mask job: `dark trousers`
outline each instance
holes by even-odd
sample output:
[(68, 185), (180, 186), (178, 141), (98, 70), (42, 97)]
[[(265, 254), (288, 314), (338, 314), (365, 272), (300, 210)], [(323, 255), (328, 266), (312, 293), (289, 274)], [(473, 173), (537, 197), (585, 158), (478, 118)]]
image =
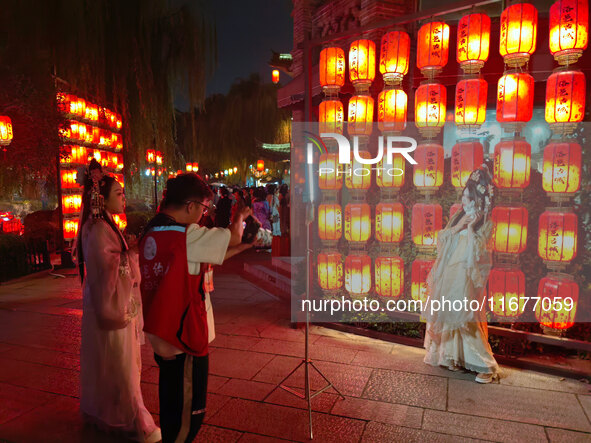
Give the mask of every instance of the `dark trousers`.
[(169, 359), (165, 359), (154, 353), (155, 359), (159, 367), (159, 394), (160, 424), (163, 443), (171, 443), (177, 441), (192, 442), (196, 436), (202, 424), (205, 414), (208, 373), (208, 356), (197, 357), (186, 354), (180, 354)]

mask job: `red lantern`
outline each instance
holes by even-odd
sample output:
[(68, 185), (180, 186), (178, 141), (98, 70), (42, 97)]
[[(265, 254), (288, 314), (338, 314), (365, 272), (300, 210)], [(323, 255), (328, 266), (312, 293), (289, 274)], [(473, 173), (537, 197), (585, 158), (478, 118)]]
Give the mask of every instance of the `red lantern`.
[(492, 246), (494, 251), (500, 253), (512, 253), (514, 254), (521, 253), (525, 250), (526, 246), (528, 222), (528, 212), (526, 208), (522, 207), (501, 207), (497, 206), (492, 209), (492, 221), (493, 225), (492, 236)]
[(415, 151), (414, 158), (417, 163), (414, 167), (413, 177), (414, 185), (420, 188), (425, 188), (432, 189), (440, 187), (443, 183), (444, 167), (444, 150), (442, 146), (438, 144), (422, 144), (417, 146)]
[(579, 294), (579, 288), (572, 276), (560, 273), (551, 273), (540, 280), (537, 296), (539, 297), (536, 307), (535, 316), (542, 326), (548, 328), (558, 330), (568, 329), (574, 325)]
[(432, 78), (439, 73), (448, 62), (449, 40), (449, 26), (443, 22), (431, 22), (423, 25), (418, 31), (417, 44), (417, 66), (426, 77)]
[(328, 154), (321, 154), (319, 161), (319, 188), (322, 190), (337, 190), (342, 188), (342, 175), (338, 171), (341, 166), (338, 160), (338, 154), (334, 153), (330, 153)]
[(377, 293), (383, 297), (399, 297), (402, 293), (404, 289), (404, 261), (399, 257), (377, 257), (375, 261), (375, 288)]
[(275, 85), (276, 84), (278, 83), (280, 79), (280, 75), (279, 70), (276, 70), (276, 69), (272, 71), (272, 81)]
[[(351, 164), (350, 174), (347, 174), (345, 178), (345, 184), (348, 189), (357, 190), (368, 190), (371, 184), (371, 170), (372, 166), (360, 163), (355, 157)], [(358, 156), (364, 159), (371, 159), (372, 157), (370, 153), (366, 151), (358, 151)]]
[(545, 120), (549, 123), (552, 130), (559, 133), (568, 133), (575, 129), (577, 123), (583, 120), (585, 109), (586, 83), (585, 76), (581, 71), (567, 71), (561, 70), (550, 75), (547, 82), (546, 91)]
[(71, 95), (70, 98), (70, 113), (82, 118), (85, 116), (86, 106), (86, 102), (84, 99)]
[(450, 220), (458, 210), (462, 209), (463, 205), (460, 203), (454, 203), (450, 208)]
[(588, 0), (559, 0), (550, 7), (550, 29), (549, 42), (550, 50), (557, 62), (561, 65), (566, 65), (575, 63), (587, 47), (589, 22), (588, 13)]
[(70, 113), (70, 109), (71, 95), (66, 93), (60, 92), (59, 91), (56, 95), (56, 102), (58, 111), (62, 113), (66, 114)]
[(501, 16), (500, 39), (500, 53), (503, 57), (506, 64), (511, 67), (518, 67), (526, 64), (536, 48), (537, 26), (538, 14), (537, 10), (532, 4), (526, 3), (518, 3), (507, 7), (503, 12)]
[(484, 156), (483, 153), (483, 146), (477, 141), (466, 141), (455, 144), (452, 149), (451, 158), (451, 179), (452, 185), (456, 188), (464, 188), (466, 185), (471, 173), (482, 165)]
[(322, 50), (320, 54), (320, 61), (319, 65), (320, 69), (320, 83), (323, 89), (327, 93), (338, 93), (338, 90), (344, 85), (345, 79), (345, 55), (343, 49), (336, 47), (330, 47)]
[(114, 174), (115, 179), (121, 186), (123, 188), (125, 187), (124, 180), (124, 176), (121, 174)]
[(367, 294), (371, 289), (371, 258), (366, 255), (356, 256), (358, 255), (348, 255), (345, 260), (345, 287), (348, 292), (352, 294)]
[(407, 114), (407, 94), (401, 89), (391, 89), (380, 92), (378, 99), (378, 127), (382, 132), (393, 133), (397, 133), (401, 132), (406, 128)]
[(367, 89), (375, 77), (376, 60), (375, 57), (375, 44), (372, 40), (363, 39), (352, 42), (349, 51), (349, 74), (350, 80), (356, 88), (363, 89)]
[(368, 204), (362, 203), (351, 203), (346, 205), (345, 210), (345, 237), (348, 242), (365, 242), (371, 237), (371, 223), (370, 208)]
[(358, 95), (351, 97), (348, 107), (348, 131), (349, 135), (368, 136), (372, 133), (372, 128), (374, 109), (374, 101), (372, 97), (364, 95)]
[(427, 299), (427, 278), (431, 270), (435, 260), (427, 260), (417, 259), (412, 263), (411, 276), (411, 295), (413, 299), (425, 303)]
[(455, 105), (455, 122), (457, 126), (469, 128), (478, 128), (484, 123), (486, 115), (487, 96), (488, 90), (488, 84), (484, 79), (478, 78), (468, 79), (459, 81), (456, 88)]
[(112, 133), (111, 144), (112, 147), (118, 152), (122, 150), (123, 148), (122, 138), (121, 134), (116, 133)]
[(543, 190), (549, 193), (566, 193), (571, 194), (577, 191), (580, 186), (581, 167), (582, 163), (581, 151), (581, 147), (578, 143), (558, 142), (547, 145), (544, 151), (543, 164)]
[(376, 227), (376, 231), (375, 236), (378, 241), (388, 243), (400, 242), (403, 236), (404, 218), (404, 208), (401, 203), (395, 202), (397, 203), (379, 203), (376, 208), (376, 217), (375, 221)]
[(325, 100), (319, 104), (319, 133), (335, 133), (342, 134), (343, 132), (344, 111), (342, 102), (339, 100)]
[(191, 163), (186, 163), (186, 172), (193, 172), (193, 164)]
[(11, 119), (7, 116), (0, 116), (0, 146), (6, 146), (10, 144), (13, 138), (13, 132)]
[(466, 74), (477, 73), (483, 67), (489, 56), (490, 36), (490, 32), (491, 22), (489, 16), (483, 13), (473, 13), (462, 17), (459, 22), (457, 36), (457, 61)]
[(438, 83), (424, 83), (419, 86), (415, 93), (415, 124), (421, 134), (427, 137), (433, 137), (437, 135), (445, 124), (446, 116), (446, 109), (447, 95), (445, 86)]
[(156, 151), (151, 149), (146, 151), (146, 161), (149, 163), (155, 163), (156, 159)]
[(525, 309), (525, 278), (524, 274), (521, 270), (513, 268), (495, 268), (491, 270), (489, 277), (488, 292), (489, 300), (492, 300), (492, 312), (503, 320), (513, 320), (522, 315)]
[(338, 241), (342, 235), (342, 215), (341, 206), (338, 204), (321, 204), (318, 208), (318, 227), (320, 239), (326, 241)]
[(560, 210), (552, 211), (542, 213), (539, 220), (538, 251), (539, 255), (544, 261), (551, 262), (567, 263), (576, 257), (577, 251), (578, 221), (576, 214)]
[(118, 226), (119, 230), (124, 231), (127, 225), (127, 219), (125, 214), (113, 214), (113, 220), (117, 226)]
[(157, 165), (162, 165), (163, 161), (163, 156), (161, 152), (160, 151), (156, 151), (155, 156), (156, 161), (155, 159)]
[(64, 219), (63, 221), (63, 225), (64, 239), (67, 240), (71, 240), (75, 239), (77, 235), (79, 222), (78, 219)]
[(392, 157), (392, 164), (387, 163), (387, 159), (382, 159), (378, 164), (376, 175), (376, 183), (381, 188), (399, 188), (403, 186), (405, 174), (404, 175), (406, 159), (398, 154), (394, 154)]
[(416, 203), (412, 210), (411, 233), (413, 241), (417, 246), (436, 246), (438, 233), (442, 228), (442, 209), (439, 204), (423, 203)]
[(341, 254), (337, 253), (319, 253), (317, 259), (317, 273), (319, 286), (326, 291), (334, 291), (340, 289), (343, 285), (343, 266)]
[(261, 172), (265, 170), (264, 160), (258, 160), (257, 163), (257, 167), (256, 165), (257, 171)]
[(495, 146), (494, 155), (493, 178), (495, 186), (508, 189), (523, 188), (527, 187), (530, 181), (531, 163), (531, 145), (524, 140), (503, 139)]
[(400, 84), (404, 75), (407, 74), (409, 67), (410, 45), (410, 37), (406, 32), (398, 31), (392, 31), (383, 35), (381, 41), (380, 62), (379, 71), (383, 75), (384, 83), (390, 85), (395, 85)]
[(60, 172), (62, 189), (69, 189), (78, 188), (81, 186), (76, 182), (77, 176), (77, 170), (62, 170)]
[(62, 210), (63, 214), (75, 214), (79, 213), (81, 209), (82, 197), (80, 194), (71, 194), (69, 195), (62, 195)]
[(508, 124), (507, 129), (519, 130), (527, 122), (531, 120), (533, 113), (534, 85), (534, 80), (532, 76), (523, 72), (516, 72), (503, 75), (498, 82), (496, 118), (499, 122)]

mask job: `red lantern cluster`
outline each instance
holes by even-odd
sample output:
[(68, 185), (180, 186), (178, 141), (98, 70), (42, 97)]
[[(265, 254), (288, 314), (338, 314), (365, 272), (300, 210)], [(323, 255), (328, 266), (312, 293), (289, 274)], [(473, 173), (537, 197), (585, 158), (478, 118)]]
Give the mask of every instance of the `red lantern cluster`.
[(10, 144), (13, 138), (13, 134), (12, 123), (11, 119), (7, 116), (0, 116), (0, 146), (6, 146)]

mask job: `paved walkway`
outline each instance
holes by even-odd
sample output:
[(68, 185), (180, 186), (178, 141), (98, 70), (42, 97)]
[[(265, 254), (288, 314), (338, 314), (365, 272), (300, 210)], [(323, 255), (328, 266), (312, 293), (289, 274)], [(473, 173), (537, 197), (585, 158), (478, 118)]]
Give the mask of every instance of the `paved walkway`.
[[(320, 395), (313, 400), (315, 442), (465, 442), (469, 441), (546, 442), (591, 442), (591, 389), (588, 383), (504, 367), (506, 375), (498, 384), (478, 385), (473, 380), (473, 374), (452, 372), (422, 364), (423, 350), (313, 327), (311, 338), (311, 355), (317, 365), (347, 397), (343, 402), (331, 390)], [(211, 354), (208, 413), (198, 440), (208, 442), (242, 442), (307, 441), (307, 414), (305, 402), (276, 387), (277, 383), (300, 363), (303, 352), (303, 331), (289, 328), (289, 309), (280, 301), (237, 276), (217, 273), (214, 301), (217, 335)], [(84, 426), (78, 415), (79, 363), (81, 296), (78, 279), (73, 276), (63, 279), (46, 276), (0, 286), (0, 441), (19, 442), (111, 442), (106, 436)], [(143, 349), (144, 363), (142, 387), (146, 404), (157, 420), (157, 369), (147, 344)], [(303, 387), (303, 373), (300, 369), (287, 383), (293, 387)], [(311, 388), (323, 387), (322, 380), (314, 373)]]

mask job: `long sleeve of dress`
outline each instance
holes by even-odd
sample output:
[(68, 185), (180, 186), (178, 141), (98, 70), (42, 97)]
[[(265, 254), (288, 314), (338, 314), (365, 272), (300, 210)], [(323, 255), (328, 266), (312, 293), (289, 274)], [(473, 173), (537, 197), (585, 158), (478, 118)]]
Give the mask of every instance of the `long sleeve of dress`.
[(488, 219), (476, 233), (470, 232), (468, 236), (468, 256), (466, 262), (467, 273), (475, 288), (482, 288), (486, 284), (492, 265), (492, 254), (488, 246), (488, 242), (492, 231), (492, 222)]

